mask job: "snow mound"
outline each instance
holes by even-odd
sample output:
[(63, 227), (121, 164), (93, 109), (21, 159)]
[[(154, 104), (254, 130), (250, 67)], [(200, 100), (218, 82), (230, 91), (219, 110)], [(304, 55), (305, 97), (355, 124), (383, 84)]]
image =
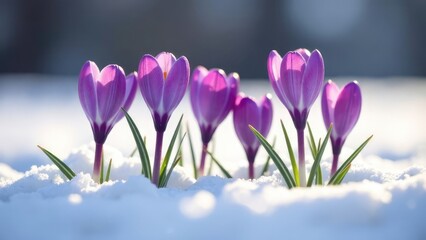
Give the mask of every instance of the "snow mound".
[[(113, 159), (112, 164), (111, 180), (101, 185), (94, 183), (90, 176), (94, 145), (86, 145), (72, 152), (65, 161), (73, 169), (78, 171), (77, 176), (69, 182), (54, 165), (34, 166), (26, 173), (19, 173), (0, 165), (0, 212), (4, 217), (0, 218), (0, 239), (297, 239), (426, 239), (424, 220), (426, 213), (426, 172), (423, 161), (419, 159), (394, 162), (373, 156), (356, 159), (344, 183), (340, 186), (287, 189), (277, 171), (252, 181), (243, 179), (226, 179), (219, 176), (202, 177), (196, 181), (191, 177), (191, 170), (177, 166), (171, 177), (168, 188), (158, 189), (140, 174), (140, 165), (138, 157), (126, 157), (113, 148), (105, 147), (105, 159)], [(325, 159), (323, 166), (324, 173), (328, 172), (330, 165), (329, 159)], [(233, 173), (243, 171), (237, 168)]]

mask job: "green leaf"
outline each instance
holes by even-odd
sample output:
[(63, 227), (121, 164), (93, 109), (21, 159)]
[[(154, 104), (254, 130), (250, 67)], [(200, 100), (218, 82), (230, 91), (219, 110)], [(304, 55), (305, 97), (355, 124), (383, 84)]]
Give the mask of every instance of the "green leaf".
[(110, 159), (108, 166), (106, 175), (105, 180), (107, 183), (110, 179), (110, 175), (112, 162), (112, 159)]
[(136, 146), (131, 153), (130, 152), (129, 157), (134, 157), (138, 149)]
[(181, 157), (183, 156), (178, 156), (173, 162), (169, 170), (165, 179), (164, 185), (161, 187), (166, 187), (171, 175), (173, 171), (173, 170), (176, 166), (181, 160)]
[(311, 152), (313, 159), (315, 159), (317, 154), (318, 149), (317, 148), (316, 144), (315, 143), (315, 139), (312, 132), (309, 122), (307, 123), (309, 135), (308, 141)]
[(312, 166), (309, 176), (307, 184), (307, 187), (311, 187), (313, 183), (314, 179), (319, 167), (320, 167), (320, 164), (322, 157), (323, 154), (328, 141), (329, 140), (332, 129), (332, 124), (328, 129), (326, 137), (324, 139), (323, 143), (319, 145), (321, 145), (321, 147), (316, 155), (316, 157)]
[(363, 142), (341, 166), (331, 178), (329, 181), (328, 185), (334, 185), (338, 184), (340, 178), (340, 182), (342, 181), (347, 172), (347, 170), (345, 174), (346, 167), (348, 171), (349, 169), (349, 167), (348, 167), (357, 156), (368, 143), (371, 139), (373, 136), (372, 134), (368, 139)]
[(292, 146), (282, 120), (281, 121), (281, 126), (284, 134), (288, 152), (289, 152), (289, 155), (293, 171), (296, 186), (300, 186), (300, 180), (298, 168), (293, 150)]
[(66, 164), (53, 154), (47, 150), (42, 147), (38, 145), (36, 146), (41, 149), (47, 156), (69, 180), (70, 180), (77, 175), (66, 165)]
[(104, 156), (102, 152), (101, 165), (99, 180), (99, 182), (101, 185), (104, 181)]
[(344, 170), (343, 168), (342, 174), (339, 174), (339, 176), (337, 176), (335, 181), (334, 181), (333, 185), (340, 185), (346, 175), (350, 169), (351, 165), (350, 163)]
[(146, 177), (151, 180), (152, 176), (151, 171), (151, 167), (149, 158), (147, 150), (145, 144), (137, 127), (134, 122), (130, 116), (123, 107), (122, 110), (123, 111), (127, 121), (131, 130), (136, 143), (136, 145), (138, 149), (141, 161), (142, 166), (142, 170), (141, 173)]
[(321, 167), (319, 166), (317, 171), (316, 178), (316, 185), (323, 185), (323, 179)]
[[(262, 170), (261, 175), (262, 176), (266, 174), (267, 171), (268, 173), (269, 169), (269, 163), (271, 158), (268, 154), (267, 160), (266, 158), (265, 164)], [(274, 136), (272, 143), (272, 148), (275, 148), (276, 141), (276, 137)]]
[(164, 158), (160, 169), (159, 182), (164, 181), (165, 178), (167, 173), (167, 168), (171, 155), (175, 142), (177, 138), (181, 123), (183, 118), (183, 114), (182, 114), (176, 127), (173, 135), (168, 147), (166, 154)]
[[(182, 149), (181, 150), (180, 148), (178, 153), (181, 157), (181, 161), (180, 159), (179, 164), (182, 168), (184, 165), (184, 159)], [(179, 135), (178, 138), (181, 139), (183, 139), (183, 128), (181, 124), (179, 131)]]
[(176, 153), (170, 169), (169, 170), (167, 174), (165, 174), (163, 178), (160, 178), (159, 185), (160, 189), (162, 187), (166, 187), (171, 173), (176, 165), (177, 164), (178, 164), (181, 159), (181, 155), (179, 153), (182, 147), (182, 144), (186, 135), (185, 133), (181, 139), (180, 139), (178, 147), (178, 151)]
[(283, 177), (289, 189), (296, 187), (296, 183), (291, 175), (290, 171), (288, 169), (284, 163), (278, 155), (273, 148), (261, 134), (254, 128), (250, 125), (248, 126), (258, 139), (262, 145), (268, 153)]
[(212, 161), (217, 165), (224, 175), (228, 178), (232, 178), (231, 174), (229, 174), (229, 173), (219, 162), (213, 155), (211, 152), (207, 151), (207, 154), (210, 156)]
[(188, 139), (190, 147), (191, 156), (192, 158), (192, 162), (194, 174), (194, 178), (197, 179), (198, 177), (198, 171), (197, 167), (195, 154), (193, 144), (191, 135), (189, 127), (187, 123), (186, 130), (187, 128)]

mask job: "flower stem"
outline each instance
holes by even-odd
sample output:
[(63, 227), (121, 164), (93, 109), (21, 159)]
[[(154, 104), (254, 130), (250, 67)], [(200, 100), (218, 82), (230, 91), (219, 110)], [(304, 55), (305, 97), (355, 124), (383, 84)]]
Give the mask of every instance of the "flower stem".
[(203, 144), (202, 149), (200, 164), (199, 169), (199, 173), (198, 175), (199, 177), (204, 176), (204, 172), (205, 164), (206, 157), (208, 144)]
[(249, 162), (248, 173), (249, 179), (254, 179), (254, 162)]
[(332, 177), (335, 173), (337, 169), (338, 164), (339, 154), (334, 154), (333, 157), (332, 166), (330, 174), (330, 177)]
[(164, 132), (158, 132), (157, 130), (156, 143), (155, 154), (154, 159), (154, 163), (152, 179), (152, 183), (154, 183), (158, 188), (159, 182), (159, 174), (161, 163), (162, 148), (163, 140), (163, 136)]
[(96, 143), (95, 151), (95, 155), (94, 164), (93, 173), (92, 177), (94, 181), (99, 183), (100, 181), (100, 171), (102, 163), (102, 156), (103, 148), (103, 144), (99, 143)]
[(305, 160), (304, 141), (304, 129), (299, 129), (297, 130), (298, 144), (298, 149), (299, 167), (300, 185), (301, 187), (305, 187), (306, 185), (306, 179)]

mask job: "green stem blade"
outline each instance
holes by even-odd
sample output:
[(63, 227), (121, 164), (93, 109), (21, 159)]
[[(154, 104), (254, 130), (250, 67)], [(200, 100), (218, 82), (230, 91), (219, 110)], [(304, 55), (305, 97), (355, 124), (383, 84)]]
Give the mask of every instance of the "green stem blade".
[(293, 171), (294, 177), (296, 184), (296, 186), (300, 186), (300, 181), (299, 172), (295, 157), (292, 146), (290, 141), (285, 127), (282, 120), (281, 119), (281, 124), (282, 130), (284, 134), (288, 152), (289, 152), (289, 155)]
[(109, 162), (106, 174), (105, 180), (107, 183), (110, 179), (110, 175), (112, 162), (112, 157)]
[(181, 124), (183, 118), (183, 114), (182, 114), (178, 123), (175, 129), (174, 133), (170, 142), (165, 156), (162, 164), (160, 170), (159, 182), (164, 182), (167, 172), (167, 168), (174, 146), (176, 140), (178, 135)]
[(316, 155), (316, 157), (312, 166), (309, 176), (307, 184), (307, 187), (311, 187), (312, 185), (317, 172), (318, 172), (318, 169), (320, 166), (321, 159), (328, 141), (329, 140), (332, 129), (332, 125), (331, 125), (328, 130), (327, 133), (326, 138), (325, 136), (323, 143), (322, 141), (321, 147)]
[(334, 185), (338, 184), (340, 178), (340, 182), (342, 181), (347, 172), (346, 169), (349, 170), (349, 167), (348, 167), (357, 156), (368, 143), (371, 139), (373, 136), (372, 134), (368, 139), (363, 142), (341, 166), (331, 178), (329, 181), (328, 185)]
[(123, 111), (127, 121), (131, 130), (136, 143), (136, 145), (138, 149), (141, 161), (142, 167), (142, 171), (141, 171), (144, 176), (151, 180), (152, 178), (151, 167), (149, 158), (147, 150), (145, 144), (137, 127), (134, 122), (130, 116), (123, 107), (122, 110)]
[(296, 187), (296, 183), (290, 173), (290, 172), (284, 163), (272, 147), (267, 141), (255, 128), (250, 125), (248, 126), (258, 139), (262, 145), (271, 157), (271, 158), (277, 167), (284, 179), (289, 189)]
[[(261, 176), (265, 175), (267, 171), (268, 172), (269, 170), (269, 163), (271, 159), (272, 158), (268, 155), (261, 173)], [(276, 137), (274, 137), (272, 143), (272, 148), (275, 148), (276, 141)]]
[(47, 156), (58, 168), (67, 178), (69, 180), (70, 180), (77, 175), (66, 165), (66, 164), (53, 154), (47, 150), (42, 147), (38, 145), (36, 146), (43, 151)]
[(213, 155), (211, 152), (207, 151), (207, 153), (210, 157), (213, 162), (217, 165), (224, 175), (228, 178), (232, 178), (232, 175), (230, 174), (229, 173), (219, 162)]

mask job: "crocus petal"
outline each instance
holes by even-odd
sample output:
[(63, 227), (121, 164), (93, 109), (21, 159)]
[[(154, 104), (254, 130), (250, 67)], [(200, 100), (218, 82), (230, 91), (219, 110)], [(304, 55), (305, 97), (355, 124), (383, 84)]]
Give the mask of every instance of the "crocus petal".
[(192, 109), (196, 119), (200, 119), (199, 106), (199, 102), (198, 100), (200, 96), (199, 97), (199, 92), (202, 81), (209, 71), (204, 67), (203, 66), (198, 66), (194, 71), (193, 70), (192, 79), (190, 91), (190, 100)]
[(302, 111), (303, 107), (301, 104), (302, 86), (302, 79), (306, 64), (304, 59), (300, 53), (296, 52), (288, 52), (283, 58), (281, 65), (281, 78), (279, 82), (278, 81), (278, 86), (287, 98), (292, 106)]
[(262, 135), (266, 137), (268, 134), (270, 130), (272, 124), (273, 110), (271, 98), (273, 97), (269, 94), (266, 94), (266, 95), (262, 97), (259, 103), (258, 107), (260, 111), (261, 125), (259, 129), (257, 129)]
[[(129, 110), (132, 103), (136, 95), (137, 87), (137, 72), (134, 72), (126, 76), (126, 91), (123, 105), (122, 107), (127, 111)], [(119, 110), (115, 121), (116, 123), (124, 117), (124, 114), (122, 110)]]
[(188, 84), (189, 80), (189, 76), (190, 70), (189, 63), (186, 57), (180, 57), (173, 65), (168, 75), (165, 83), (163, 105), (164, 103), (164, 111), (170, 113), (175, 109), (182, 99), (186, 91)]
[(303, 81), (302, 91), (303, 101), (303, 106), (308, 109), (312, 106), (319, 94), (324, 80), (324, 64), (322, 56), (318, 50), (314, 50), (311, 55), (308, 61), (304, 72), (302, 81)]
[(254, 128), (259, 129), (261, 128), (261, 120), (259, 108), (254, 100), (248, 97), (244, 97), (241, 101), (239, 105), (234, 109), (233, 119), (234, 123), (234, 127), (238, 137), (246, 150), (246, 152), (248, 148), (255, 148), (260, 145), (254, 134), (250, 131), (249, 125), (252, 125)]
[(310, 57), (311, 54), (309, 50), (303, 48), (299, 48), (299, 49), (294, 50), (299, 53), (304, 59), (306, 63)]
[(271, 82), (272, 83), (278, 81), (280, 78), (280, 71), (282, 59), (278, 52), (276, 50), (272, 50), (274, 51), (271, 51), (268, 57), (267, 67), (268, 69), (268, 75)]
[(247, 96), (242, 92), (238, 93), (238, 94), (236, 98), (234, 107), (237, 107), (243, 98)]
[(337, 135), (342, 137), (344, 140), (355, 125), (358, 120), (360, 114), (362, 101), (360, 88), (357, 82), (355, 81), (348, 84), (342, 89), (336, 102), (336, 105), (334, 111), (334, 128)]
[(99, 79), (97, 82), (97, 88), (98, 110), (100, 118), (102, 122), (108, 122), (114, 119), (117, 113), (120, 109), (124, 101), (125, 94), (126, 88), (126, 81), (124, 72), (122, 68), (117, 65), (108, 65), (100, 71)]
[(96, 121), (97, 110), (96, 89), (96, 80), (99, 75), (99, 70), (96, 64), (91, 61), (87, 61), (83, 66), (81, 70), (78, 85), (78, 90), (80, 102), (83, 109), (86, 115), (91, 122)]
[(329, 80), (328, 81), (324, 86), (324, 87), (321, 100), (322, 112), (323, 117), (326, 128), (328, 128), (333, 121), (334, 123), (334, 112), (336, 101), (340, 92), (339, 88), (333, 81)]
[(221, 119), (220, 122), (224, 119), (226, 118), (226, 117), (233, 108), (234, 108), (237, 97), (239, 90), (239, 86), (240, 78), (238, 74), (234, 72), (229, 74), (226, 80), (227, 80), (229, 88), (229, 96), (227, 100), (228, 104), (226, 106), (224, 110), (221, 114), (223, 114), (218, 118)]
[(164, 76), (164, 75), (168, 75), (173, 65), (176, 61), (176, 57), (171, 53), (167, 52), (160, 52), (156, 57), (158, 63), (162, 70), (164, 79), (168, 76)]
[(200, 87), (199, 96), (203, 96), (198, 99), (199, 103), (198, 105), (201, 118), (202, 122), (201, 124), (210, 123), (217, 126), (218, 122), (218, 116), (223, 112), (227, 105), (229, 97), (230, 91), (226, 77), (224, 71), (220, 69), (215, 69), (210, 71), (208, 75), (204, 79)]
[(140, 62), (138, 72), (138, 76), (139, 86), (143, 97), (146, 103), (151, 111), (157, 111), (159, 107), (162, 98), (164, 82), (163, 78), (163, 74), (162, 70), (157, 61), (153, 56), (147, 54), (143, 56)]
[(268, 74), (270, 82), (274, 90), (274, 91), (280, 100), (285, 106), (288, 110), (293, 108), (283, 90), (281, 86), (283, 85), (277, 83), (280, 81), (280, 72), (282, 60), (281, 56), (274, 50), (269, 53), (267, 68), (268, 66)]

